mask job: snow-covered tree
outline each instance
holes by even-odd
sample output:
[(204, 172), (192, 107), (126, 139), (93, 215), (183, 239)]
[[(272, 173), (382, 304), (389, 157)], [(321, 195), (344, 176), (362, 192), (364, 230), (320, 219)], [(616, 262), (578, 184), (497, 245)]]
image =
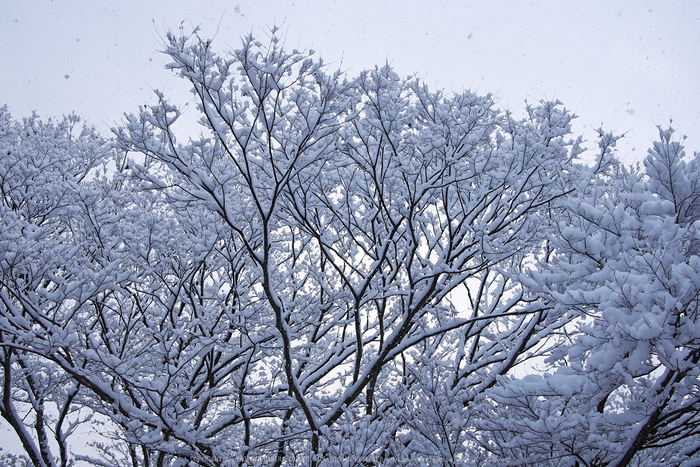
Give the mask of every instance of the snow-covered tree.
[(2, 396), (0, 414), (12, 427), (34, 465), (68, 465), (67, 438), (89, 414), (81, 412), (82, 385), (52, 360), (40, 356), (54, 354), (59, 358), (71, 358), (71, 345), (78, 337), (75, 314), (95, 290), (94, 270), (87, 254), (89, 244), (83, 235), (85, 227), (83, 216), (94, 209), (93, 182), (97, 170), (106, 163), (111, 152), (103, 139), (90, 128), (80, 127), (78, 117), (70, 116), (58, 121), (43, 122), (35, 115), (20, 122), (13, 120), (5, 106), (0, 111), (0, 189), (2, 193), (0, 204), (0, 360), (2, 366)]
[[(400, 78), (388, 65), (351, 76), (331, 71), (311, 53), (284, 50), (273, 33), (265, 45), (247, 36), (239, 49), (220, 56), (198, 34), (165, 36), (169, 67), (192, 87), (201, 125), (199, 138), (180, 137), (180, 110), (158, 91), (157, 102), (126, 116), (111, 142), (78, 125), (76, 117), (42, 123), (36, 116), (16, 123), (5, 109), (0, 114), (0, 181), (3, 193), (0, 221), (0, 336), (3, 370), (2, 414), (20, 438), (34, 466), (70, 465), (72, 461), (102, 465), (167, 466), (294, 465), (478, 465), (483, 464), (604, 465), (652, 462), (675, 465), (697, 454), (698, 272), (698, 158), (687, 162), (668, 131), (647, 159), (645, 173), (624, 170), (612, 155), (615, 138), (602, 134), (600, 159), (591, 168), (577, 161), (581, 141), (570, 138), (572, 116), (557, 101), (528, 106), (523, 120), (496, 109), (491, 96), (434, 93), (418, 80)], [(91, 455), (70, 452), (69, 435), (88, 422), (98, 435)], [(547, 373), (517, 378), (547, 363)]]
[(681, 144), (673, 139), (673, 129), (660, 130), (660, 141), (654, 144), (644, 162), (644, 170), (625, 170), (611, 153), (616, 138), (601, 133), (601, 153), (597, 166), (579, 171), (579, 190), (568, 198), (565, 211), (557, 214), (552, 239), (553, 253), (531, 275), (529, 285), (563, 312), (577, 317), (577, 325), (566, 328), (566, 343), (553, 350), (548, 361), (554, 368), (548, 373), (510, 381), (492, 395), (496, 405), (484, 417), (482, 426), (496, 434), (487, 444), (499, 457), (539, 464), (601, 466), (655, 465), (696, 465), (700, 450), (700, 386), (698, 382), (700, 355), (700, 229), (700, 156), (687, 160)]
[[(169, 66), (192, 85), (205, 134), (200, 139), (180, 144), (174, 127), (180, 112), (160, 93), (158, 104), (128, 117), (125, 125), (116, 131), (120, 149), (140, 153), (150, 167), (134, 165), (139, 177), (152, 189), (166, 194), (173, 204), (206, 210), (215, 216), (210, 227), (225, 232), (248, 280), (231, 313), (244, 323), (254, 317), (269, 326), (266, 344), (251, 349), (250, 357), (257, 370), (228, 425), (240, 433), (221, 442), (207, 427), (183, 426), (183, 430), (214, 446), (214, 457), (236, 458), (253, 463), (275, 458), (277, 465), (302, 462), (351, 465), (373, 459), (387, 465), (423, 464), (427, 456), (455, 464), (471, 443), (466, 430), (471, 401), (524, 359), (542, 338), (560, 323), (546, 306), (526, 295), (512, 275), (544, 241), (538, 220), (564, 194), (560, 177), (579, 147), (568, 138), (571, 118), (556, 102), (529, 108), (523, 122), (495, 110), (491, 99), (466, 92), (452, 96), (431, 92), (416, 80), (402, 80), (388, 67), (368, 71), (355, 78), (327, 72), (322, 63), (298, 51), (286, 52), (273, 36), (268, 46), (246, 37), (242, 48), (224, 57), (213, 53), (210, 42), (193, 37), (168, 36)], [(449, 430), (436, 436), (431, 421), (445, 415), (420, 402), (427, 395), (452, 414)], [(251, 389), (264, 382), (266, 389)]]

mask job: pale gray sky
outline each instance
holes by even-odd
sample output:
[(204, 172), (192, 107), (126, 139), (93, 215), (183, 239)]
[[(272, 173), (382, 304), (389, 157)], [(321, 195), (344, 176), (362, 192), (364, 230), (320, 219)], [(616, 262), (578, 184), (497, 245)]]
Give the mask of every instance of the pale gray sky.
[(44, 117), (75, 111), (103, 131), (116, 123), (124, 112), (136, 110), (138, 105), (153, 102), (152, 89), (163, 89), (178, 103), (189, 99), (186, 85), (163, 68), (165, 57), (158, 53), (160, 36), (169, 27), (201, 25), (204, 36), (216, 35), (217, 50), (238, 46), (241, 35), (251, 32), (263, 36), (267, 27), (281, 23), (289, 47), (314, 48), (325, 61), (354, 73), (389, 61), (400, 75), (416, 74), (434, 88), (459, 91), (465, 88), (496, 95), (502, 107), (520, 111), (525, 100), (558, 99), (579, 116), (576, 129), (592, 141), (597, 127), (629, 135), (622, 147), (626, 160), (640, 159), (656, 134), (655, 124), (667, 125), (671, 117), (679, 132), (688, 134), (688, 149), (700, 149), (700, 98), (698, 87), (700, 64), (700, 2), (692, 0), (487, 1), (273, 0), (150, 0), (94, 1), (62, 0), (0, 0), (0, 104), (7, 103), (14, 117), (22, 117), (35, 110)]

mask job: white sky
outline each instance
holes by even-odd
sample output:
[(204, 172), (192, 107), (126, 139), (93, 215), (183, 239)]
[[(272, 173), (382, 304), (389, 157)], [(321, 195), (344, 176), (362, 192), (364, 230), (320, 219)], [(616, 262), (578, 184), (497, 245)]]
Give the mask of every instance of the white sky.
[(525, 100), (558, 99), (579, 116), (575, 129), (594, 144), (596, 127), (628, 135), (619, 154), (627, 161), (639, 160), (657, 134), (656, 124), (667, 126), (670, 118), (680, 134), (688, 134), (688, 152), (700, 148), (700, 97), (698, 89), (700, 65), (700, 1), (629, 0), (458, 1), (302, 0), (124, 0), (120, 1), (36, 0), (0, 0), (0, 104), (7, 103), (16, 119), (36, 110), (42, 117), (57, 116), (74, 111), (104, 131), (140, 105), (154, 103), (152, 89), (165, 90), (175, 103), (189, 101), (187, 85), (162, 68), (166, 58), (160, 53), (160, 37), (167, 28), (177, 29), (183, 20), (187, 28), (200, 24), (204, 36), (214, 36), (219, 51), (238, 46), (240, 37), (250, 32), (262, 37), (273, 24), (282, 25), (288, 47), (312, 48), (327, 62), (355, 73), (388, 61), (401, 76), (416, 74), (434, 88), (458, 91), (466, 89), (495, 94), (501, 106), (520, 112)]

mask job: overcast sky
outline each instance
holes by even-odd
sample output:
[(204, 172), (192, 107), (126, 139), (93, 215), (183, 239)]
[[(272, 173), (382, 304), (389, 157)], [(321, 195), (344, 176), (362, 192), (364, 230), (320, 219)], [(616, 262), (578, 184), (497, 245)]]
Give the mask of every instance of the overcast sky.
[(263, 0), (114, 0), (0, 0), (0, 104), (7, 103), (14, 117), (24, 117), (35, 109), (42, 117), (57, 116), (74, 111), (105, 132), (119, 120), (124, 112), (136, 111), (139, 104), (154, 103), (152, 89), (164, 90), (177, 102), (188, 102), (187, 86), (162, 67), (166, 58), (159, 53), (162, 34), (169, 28), (201, 26), (203, 36), (214, 36), (218, 50), (239, 46), (239, 37), (250, 32), (263, 37), (267, 28), (281, 24), (287, 46), (313, 49), (333, 67), (342, 67), (352, 74), (388, 61), (400, 75), (417, 75), (434, 88), (458, 91), (466, 89), (495, 94), (501, 107), (520, 111), (525, 100), (558, 99), (579, 116), (576, 129), (592, 142), (601, 123), (605, 129), (629, 135), (621, 150), (625, 160), (639, 160), (657, 134), (655, 125), (667, 125), (671, 117), (680, 133), (689, 135), (686, 143), (690, 152), (700, 149), (700, 1), (629, 0), (557, 1), (497, 1)]

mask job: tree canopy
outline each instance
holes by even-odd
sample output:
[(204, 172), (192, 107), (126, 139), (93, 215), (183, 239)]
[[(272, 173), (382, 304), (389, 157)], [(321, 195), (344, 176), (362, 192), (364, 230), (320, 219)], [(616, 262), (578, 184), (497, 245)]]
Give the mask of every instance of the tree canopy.
[[(330, 69), (307, 52), (285, 50), (273, 33), (267, 44), (245, 36), (239, 49), (222, 55), (197, 34), (165, 37), (170, 69), (190, 84), (202, 125), (198, 138), (179, 137), (180, 110), (158, 91), (155, 103), (128, 114), (109, 139), (80, 124), (76, 116), (44, 122), (35, 115), (16, 122), (5, 107), (0, 112), (0, 355), (3, 385), (0, 412), (20, 439), (29, 465), (237, 466), (260, 465), (396, 465), (691, 466), (700, 452), (700, 321), (700, 156), (687, 157), (671, 129), (662, 129), (642, 167), (625, 168), (613, 152), (617, 138), (600, 130), (598, 157), (592, 164), (582, 161), (583, 139), (571, 136), (572, 115), (561, 103), (544, 101), (526, 107), (524, 119), (498, 109), (490, 95), (434, 92), (416, 78), (401, 79), (388, 65), (352, 76)], [(71, 449), (77, 430), (88, 425), (99, 434), (90, 454)], [(7, 455), (2, 460), (22, 465), (23, 459)]]

